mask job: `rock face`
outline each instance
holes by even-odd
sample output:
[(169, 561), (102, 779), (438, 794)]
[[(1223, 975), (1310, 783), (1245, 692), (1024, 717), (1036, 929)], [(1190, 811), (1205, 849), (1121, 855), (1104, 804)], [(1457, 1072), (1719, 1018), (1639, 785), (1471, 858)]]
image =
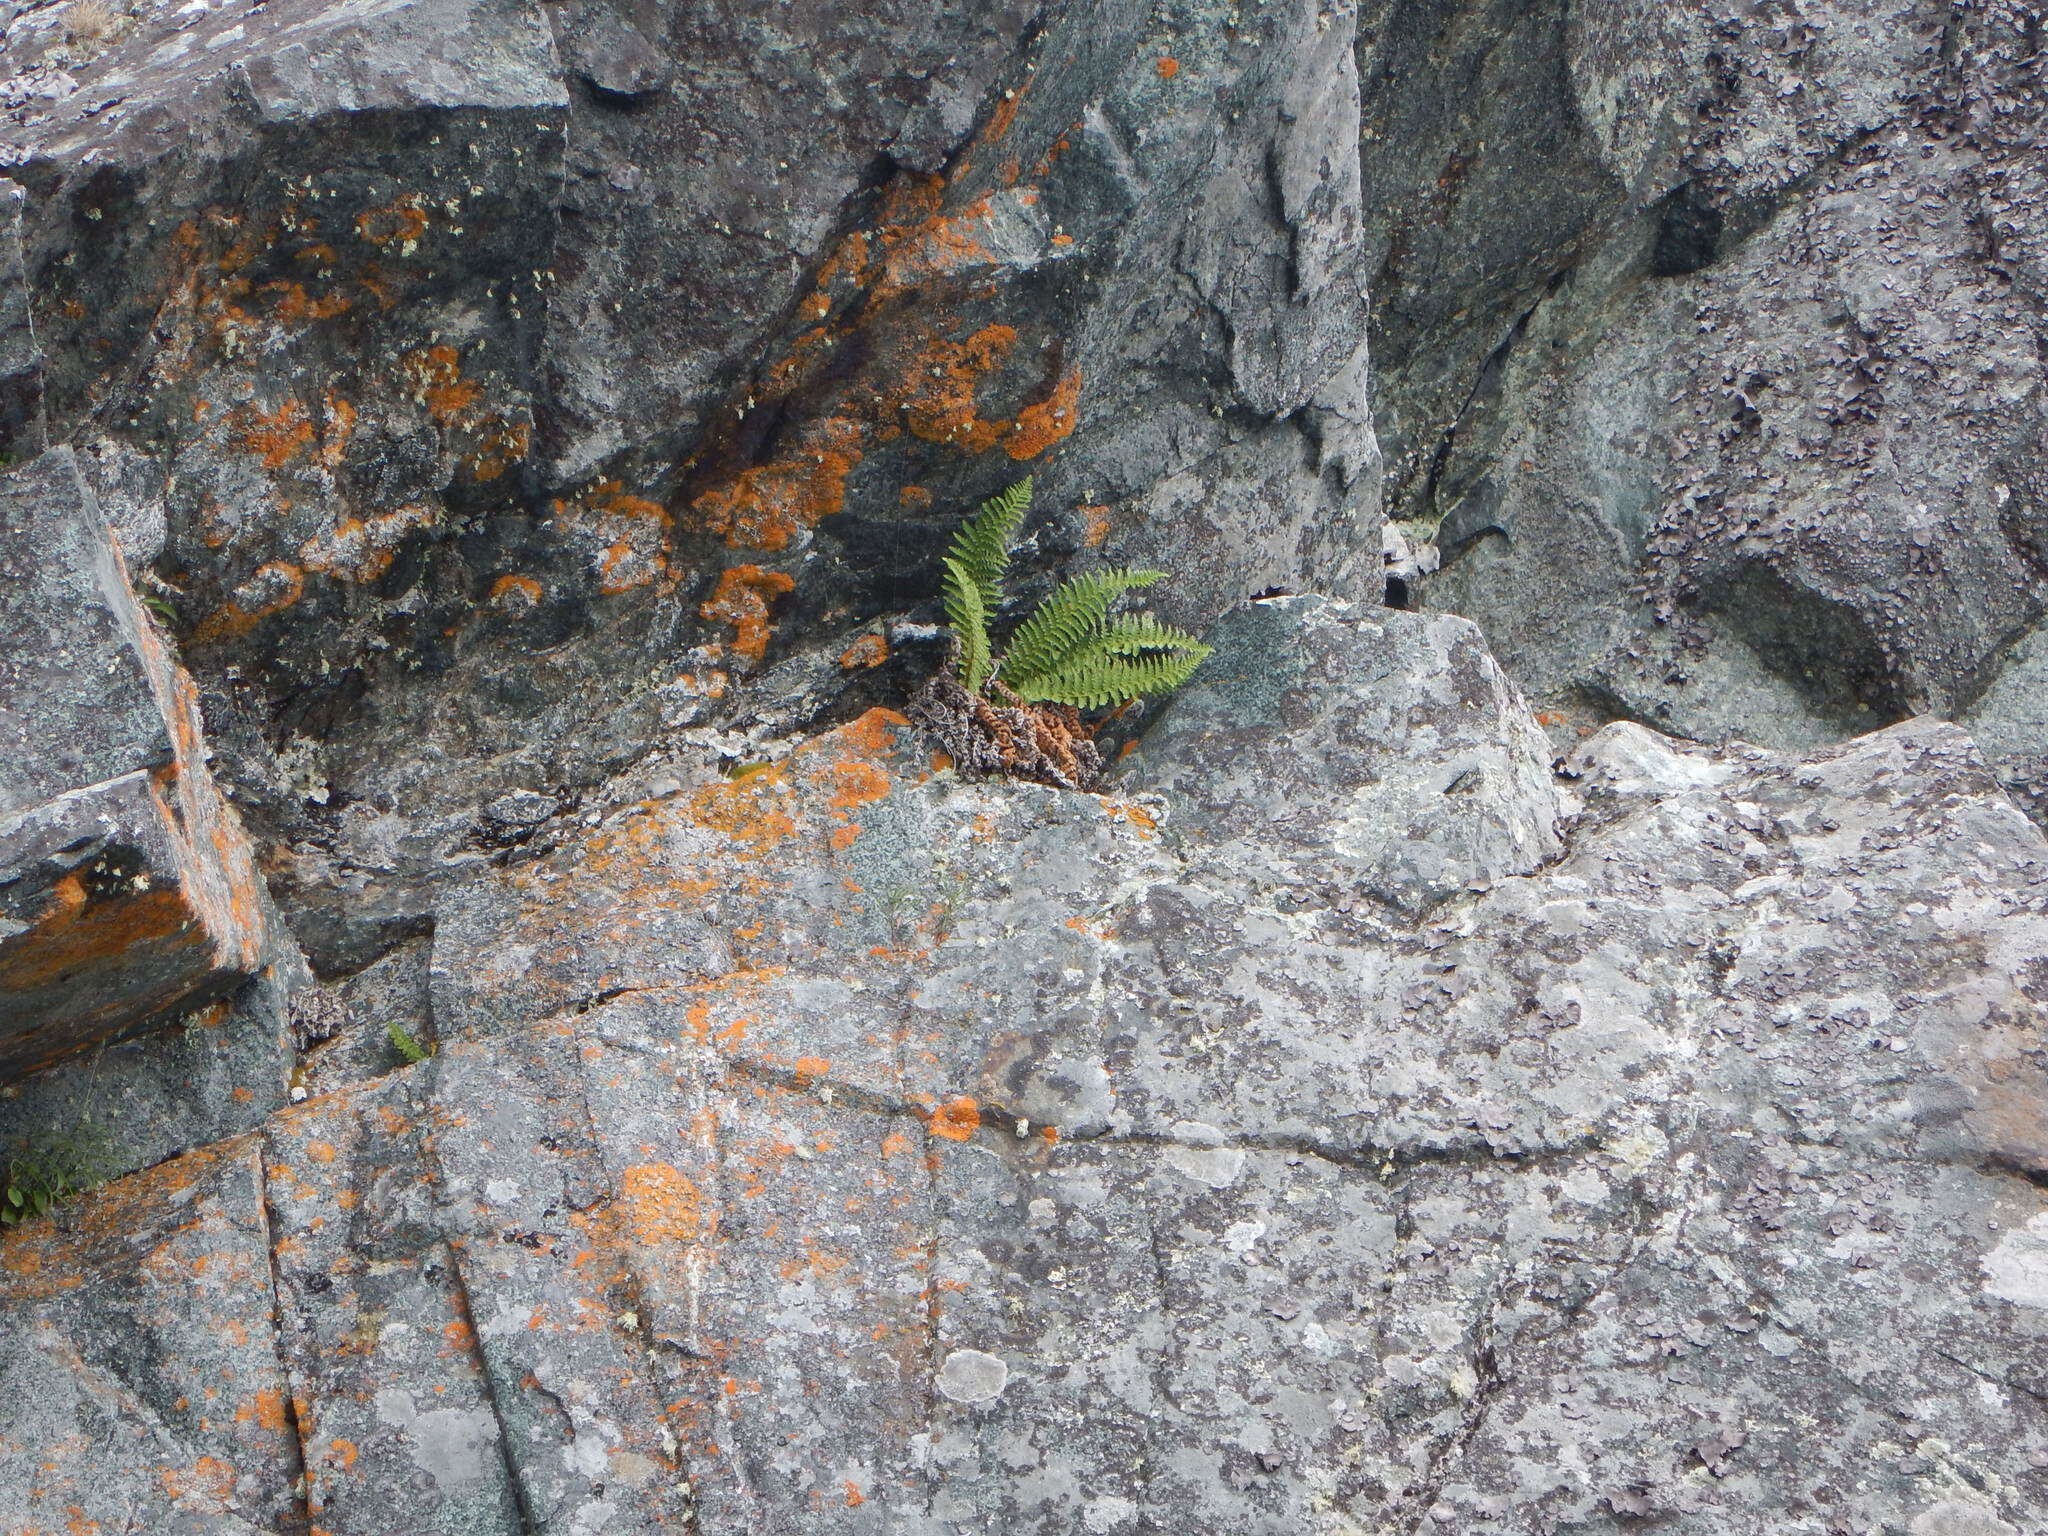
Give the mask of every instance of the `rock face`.
[(1919, 711), (1968, 715), (2002, 776), (2038, 809), (2044, 768), (2027, 656), (2048, 595), (2042, 490), (2048, 227), (2041, 182), (2048, 132), (2038, 7), (2018, 4), (1568, 5), (1415, 0), (1361, 42), (1369, 242), (1377, 255), (1374, 389), (1392, 515), (1434, 538), (1444, 564), (1415, 597), (1476, 619), (1538, 704), (1585, 723), (1624, 716), (1704, 739), (1745, 738), (1794, 749), (1842, 739)]
[[(753, 772), (622, 805), (509, 880), (479, 881), (433, 938), (437, 1056), (274, 1116), (261, 1131), (172, 1162), (7, 1245), (5, 1374), (43, 1406), (8, 1431), (10, 1523), (147, 1510), (149, 1529), (278, 1529), (304, 1469), (302, 1518), (326, 1531), (1444, 1529), (2023, 1529), (2048, 1496), (2048, 1274), (2038, 1178), (2048, 1172), (2037, 1002), (2048, 972), (2048, 849), (1955, 727), (1915, 721), (1809, 758), (1684, 750), (1626, 723), (1595, 735), (1569, 763), (1571, 797), (1541, 769), (1536, 728), (1462, 622), (1292, 598), (1242, 608), (1220, 629), (1219, 665), (1178, 697), (1103, 798), (934, 777), (911, 733), (879, 712)], [(1373, 720), (1391, 697), (1401, 753), (1381, 760), (1288, 749), (1299, 731)], [(1258, 845), (1230, 817), (1266, 796), (1306, 808)], [(1423, 891), (1401, 839), (1365, 848), (1359, 828), (1407, 827), (1441, 855)], [(77, 1278), (163, 1274), (145, 1291)], [(219, 1286), (248, 1326), (201, 1300)]]
[(213, 783), (205, 759), (195, 692), (135, 600), (114, 543), (68, 450), (47, 452), (0, 481), (0, 695), (0, 760), (0, 1057), (0, 1070), (11, 1076), (178, 1007), (206, 1002), (247, 980), (264, 964), (266, 902), (239, 827)]
[[(2043, 16), (2024, 4), (1431, 0), (674, 6), (526, 0), (0, 2), (0, 1200), (48, 1148), (100, 1143), (105, 1189), (0, 1234), (0, 1530), (300, 1536), (876, 1532), (2028, 1536), (2048, 1511), (2048, 912), (2041, 482)], [(1027, 473), (1037, 485), (1017, 598), (1091, 566), (1157, 564), (1161, 616), (1205, 630), (1215, 654), (1170, 702), (1107, 725), (1108, 793), (964, 778), (897, 710), (942, 658), (935, 561), (962, 512)]]
[(193, 11), (147, 2), (84, 42), (52, 6), (8, 25), (15, 109), (0, 129), (0, 171), (26, 188), (21, 241), (52, 429), (87, 453), (103, 497), (140, 531), (129, 553), (166, 580), (230, 781), (275, 857), (271, 880), (319, 966), (348, 973), (430, 925), (434, 889), (490, 845), (482, 806), (516, 791), (572, 803), (668, 732), (897, 698), (934, 655), (928, 642), (892, 667), (882, 622), (936, 590), (936, 555), (960, 512), (1029, 471), (1040, 481), (1039, 566), (1077, 559), (1171, 564), (1179, 619), (1201, 622), (1270, 584), (1378, 595), (1378, 473), (1367, 402), (1352, 16), (1305, 0), (1160, 24), (1146, 6), (753, 6), (724, 19), (596, 4), (286, 2)]

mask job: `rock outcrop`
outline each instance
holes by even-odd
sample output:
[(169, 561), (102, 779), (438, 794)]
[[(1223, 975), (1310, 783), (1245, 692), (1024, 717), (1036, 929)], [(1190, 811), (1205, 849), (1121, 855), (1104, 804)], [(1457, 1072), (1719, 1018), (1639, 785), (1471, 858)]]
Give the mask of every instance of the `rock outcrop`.
[[(2048, 1508), (2048, 839), (2043, 836), (2043, 15), (2011, 0), (1563, 5), (1562, 0), (665, 7), (592, 0), (0, 0), (0, 1172), (90, 1144), (106, 1187), (0, 1233), (0, 1531), (340, 1536), (801, 1532), (1694, 1533), (1698, 1536), (2029, 1536)], [(1216, 650), (1170, 702), (1105, 723), (1106, 793), (966, 777), (898, 711), (943, 657), (935, 563), (961, 512), (1029, 473), (1022, 602), (1064, 570), (1156, 564), (1158, 608)]]

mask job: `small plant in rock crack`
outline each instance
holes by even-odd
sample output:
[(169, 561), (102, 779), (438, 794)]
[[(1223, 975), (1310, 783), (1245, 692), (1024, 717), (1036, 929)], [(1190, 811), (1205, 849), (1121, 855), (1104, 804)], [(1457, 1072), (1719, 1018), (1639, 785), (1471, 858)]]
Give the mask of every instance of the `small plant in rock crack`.
[(0, 1225), (13, 1225), (31, 1216), (40, 1216), (104, 1183), (111, 1163), (111, 1150), (104, 1134), (95, 1127), (83, 1126), (27, 1140), (8, 1157), (0, 1181)]
[(1163, 579), (1163, 572), (1115, 568), (1067, 579), (1012, 631), (999, 653), (992, 638), (1015, 533), (1029, 505), (1031, 481), (1027, 478), (987, 501), (960, 530), (942, 563), (944, 604), (951, 630), (952, 669), (932, 679), (911, 703), (910, 715), (934, 735), (963, 770), (1032, 779), (1069, 788), (1089, 788), (1100, 778), (1101, 755), (1083, 725), (1080, 711), (1114, 708), (1179, 687), (1211, 651), (1197, 639), (1148, 615), (1113, 612), (1123, 595)]
[(403, 1025), (394, 1020), (387, 1022), (387, 1036), (393, 1048), (407, 1065), (417, 1065), (428, 1059), (433, 1053), (432, 1049), (421, 1044)]

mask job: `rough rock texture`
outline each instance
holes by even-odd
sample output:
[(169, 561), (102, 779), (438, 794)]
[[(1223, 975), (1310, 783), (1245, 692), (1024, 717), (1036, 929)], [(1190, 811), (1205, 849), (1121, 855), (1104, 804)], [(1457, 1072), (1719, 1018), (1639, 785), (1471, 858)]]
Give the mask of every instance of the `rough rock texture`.
[(10, 21), (0, 171), (26, 188), (22, 234), (53, 430), (85, 451), (136, 560), (165, 580), (218, 743), (296, 930), (324, 971), (348, 973), (430, 925), (433, 888), (492, 846), (488, 804), (516, 792), (567, 807), (674, 729), (898, 700), (932, 647), (893, 667), (880, 620), (931, 598), (938, 550), (960, 511), (1029, 470), (1041, 483), (1038, 564), (1082, 558), (1169, 564), (1178, 617), (1199, 623), (1270, 584), (1378, 594), (1378, 456), (1367, 413), (1352, 14), (1311, 1), (1169, 14), (1141, 4), (752, 6), (717, 15), (589, 2), (284, 0), (184, 9), (144, 0), (92, 40), (70, 35), (69, 8), (40, 6)]
[[(438, 1055), (274, 1116), (260, 1132), (169, 1163), (0, 1248), (7, 1312), (0, 1368), (52, 1403), (6, 1430), (8, 1522), (137, 1519), (148, 1529), (270, 1529), (302, 1469), (302, 1519), (328, 1532), (1190, 1530), (2027, 1531), (2048, 1499), (2048, 1138), (2038, 1017), (2048, 964), (2048, 844), (2002, 793), (1959, 729), (1916, 721), (1807, 758), (1687, 749), (1618, 723), (1574, 754), (1567, 791), (1527, 765), (1536, 727), (1460, 622), (1290, 598), (1239, 610), (1218, 633), (1224, 665), (1189, 685), (1102, 797), (933, 776), (913, 735), (879, 711), (754, 771), (621, 806), (509, 880), (478, 880), (432, 941)], [(1347, 805), (1393, 806), (1442, 853), (1432, 892), (1386, 901)], [(1386, 721), (1346, 786), (1296, 736)], [(1266, 849), (1234, 833), (1226, 810), (1265, 795), (1328, 810), (1274, 821)]]
[(1366, 200), (1375, 265), (1375, 393), (1392, 515), (1433, 536), (1445, 563), (1413, 596), (1475, 619), (1533, 698), (1576, 723), (1633, 717), (1685, 735), (1804, 748), (1921, 712), (1968, 713), (2006, 781), (2037, 797), (2044, 767), (2023, 678), (2006, 687), (2048, 599), (2041, 479), (2048, 452), (2041, 359), (2048, 336), (2048, 217), (2040, 193), (2048, 133), (2039, 6), (1855, 0), (1792, 4), (1568, 5), (1411, 0), (1361, 39)]
[(194, 686), (172, 659), (133, 596), (115, 544), (69, 451), (60, 448), (0, 478), (0, 872), (0, 1070), (10, 1077), (179, 1006), (201, 1004), (247, 980), (265, 962), (267, 902), (240, 829), (208, 773)]
[[(0, 1201), (26, 1143), (103, 1143), (109, 1187), (0, 1235), (0, 1535), (498, 1536), (761, 1532), (2035, 1536), (2048, 1509), (2048, 861), (2043, 658), (2043, 14), (2013, 0), (1319, 0), (679, 6), (609, 0), (0, 0)], [(962, 777), (900, 713), (939, 660), (934, 561), (965, 509), (1028, 472), (1038, 487), (1016, 597), (1097, 562), (1161, 565), (1158, 608), (1217, 647), (1177, 697), (1104, 726), (1107, 794)]]

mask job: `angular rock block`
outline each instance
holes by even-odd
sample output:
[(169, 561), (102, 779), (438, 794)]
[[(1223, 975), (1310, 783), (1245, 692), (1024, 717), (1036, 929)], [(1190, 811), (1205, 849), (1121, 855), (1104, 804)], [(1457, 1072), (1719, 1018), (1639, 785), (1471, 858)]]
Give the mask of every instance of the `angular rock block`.
[(1227, 847), (1259, 852), (1272, 878), (1352, 884), (1405, 913), (1417, 912), (1461, 889), (1532, 871), (1560, 848), (1552, 827), (1564, 808), (1549, 771), (1550, 745), (1473, 625), (1458, 617), (1363, 608), (1312, 595), (1251, 602), (1225, 616), (1209, 635), (1217, 650), (1138, 745), (1121, 780), (1126, 787), (1169, 793), (1181, 826)]
[(186, 1003), (204, 1002), (255, 972), (265, 946), (261, 890), (239, 825), (208, 775), (194, 687), (164, 650), (128, 588), (119, 553), (68, 450), (56, 449), (0, 481), (0, 1076), (15, 1076)]

